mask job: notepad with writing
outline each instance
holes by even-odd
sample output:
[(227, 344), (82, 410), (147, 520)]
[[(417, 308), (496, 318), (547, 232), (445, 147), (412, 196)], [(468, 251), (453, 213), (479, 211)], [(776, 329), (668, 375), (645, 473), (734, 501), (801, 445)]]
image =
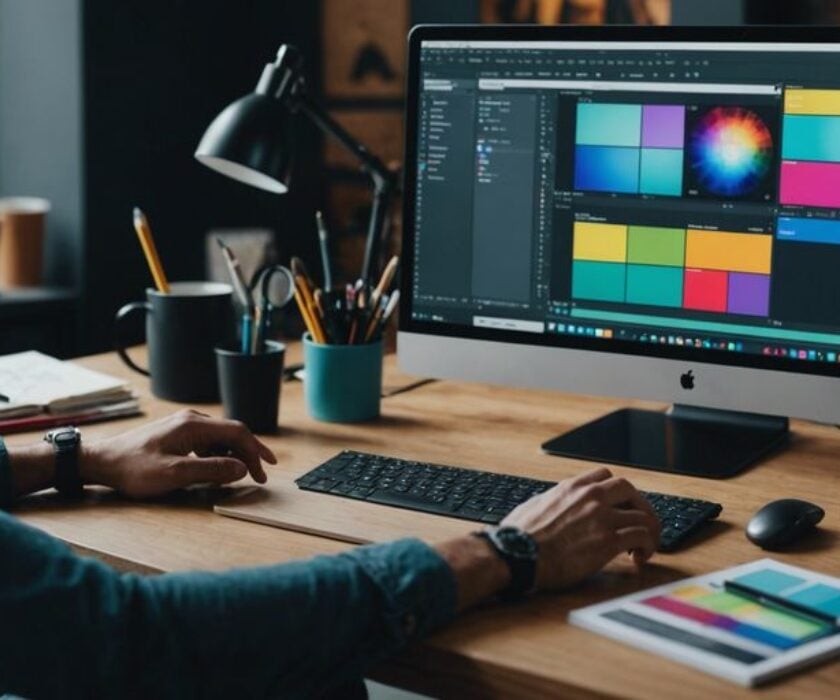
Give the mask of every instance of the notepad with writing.
[(0, 420), (41, 414), (64, 415), (79, 413), (107, 405), (122, 403), (134, 400), (131, 390), (125, 381), (86, 368), (69, 361), (62, 361), (36, 351), (0, 356)]
[(651, 589), (573, 611), (570, 616), (570, 623), (747, 686), (753, 686), (836, 655), (840, 654), (840, 627), (836, 624), (840, 611), (840, 579), (780, 563), (770, 559), (764, 559), (737, 567)]

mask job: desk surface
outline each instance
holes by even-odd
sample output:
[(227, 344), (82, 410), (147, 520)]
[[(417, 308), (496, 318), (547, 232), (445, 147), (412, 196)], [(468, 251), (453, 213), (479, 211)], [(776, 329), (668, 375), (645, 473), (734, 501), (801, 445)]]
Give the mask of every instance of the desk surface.
[[(754, 560), (763, 554), (746, 540), (742, 531), (751, 514), (767, 501), (780, 497), (798, 497), (817, 502), (828, 511), (819, 535), (797, 553), (774, 555), (778, 560), (840, 575), (840, 432), (835, 428), (795, 422), (791, 448), (734, 480), (710, 481), (617, 467), (613, 470), (645, 489), (718, 500), (725, 506), (720, 520), (700, 542), (676, 555), (659, 555), (638, 574), (618, 560), (596, 579), (562, 595), (542, 596), (522, 604), (490, 607), (469, 613), (452, 626), (375, 670), (374, 678), (444, 697), (742, 697), (753, 693), (692, 669), (567, 625), (566, 616), (571, 609), (669, 581)], [(315, 466), (344, 447), (555, 480), (576, 474), (592, 464), (543, 455), (538, 447), (543, 440), (627, 403), (546, 392), (522, 391), (452, 382), (436, 382), (383, 400), (382, 419), (357, 427), (314, 422), (305, 412), (301, 384), (294, 382), (282, 386), (280, 433), (267, 441), (280, 459), (276, 471)], [(225, 518), (211, 512), (215, 496), (193, 491), (154, 503), (127, 503), (107, 492), (93, 494), (85, 505), (68, 508), (46, 493), (27, 500), (18, 513), (24, 520), (122, 568), (150, 572), (262, 564), (340, 551), (348, 545), (326, 539)], [(829, 697), (840, 687), (840, 661), (776, 682), (756, 692), (768, 697)], [(82, 364), (130, 379), (137, 388), (148, 417), (160, 416), (182, 407), (152, 398), (146, 381), (125, 369), (114, 354), (85, 358)], [(86, 427), (87, 439), (120, 432), (146, 419), (140, 418)], [(386, 361), (385, 388), (402, 386), (411, 380), (398, 372), (392, 355)], [(10, 436), (11, 445), (31, 440), (34, 436)], [(291, 347), (290, 360), (298, 358), (299, 347)], [(197, 406), (214, 414), (219, 406)]]

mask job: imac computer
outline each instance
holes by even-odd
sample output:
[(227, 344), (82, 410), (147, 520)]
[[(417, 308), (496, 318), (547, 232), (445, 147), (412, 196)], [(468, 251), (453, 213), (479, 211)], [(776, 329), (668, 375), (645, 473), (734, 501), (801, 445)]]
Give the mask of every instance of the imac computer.
[(413, 29), (409, 40), (402, 286), (398, 355), (403, 369), (423, 375), (672, 402), (669, 412), (621, 410), (545, 442), (550, 453), (704, 476), (728, 477), (786, 441), (789, 416), (838, 423), (840, 414), (840, 32), (832, 28), (667, 28), (463, 27), (423, 26)]

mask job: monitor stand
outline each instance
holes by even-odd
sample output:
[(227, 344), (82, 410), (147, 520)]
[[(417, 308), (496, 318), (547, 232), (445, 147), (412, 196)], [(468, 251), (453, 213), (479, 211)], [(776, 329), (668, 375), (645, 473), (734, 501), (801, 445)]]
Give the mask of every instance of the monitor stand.
[(704, 408), (675, 404), (668, 412), (628, 409), (618, 410), (544, 443), (541, 448), (549, 454), (701, 477), (724, 478), (734, 476), (762, 457), (785, 443), (789, 435), (789, 423), (787, 418)]

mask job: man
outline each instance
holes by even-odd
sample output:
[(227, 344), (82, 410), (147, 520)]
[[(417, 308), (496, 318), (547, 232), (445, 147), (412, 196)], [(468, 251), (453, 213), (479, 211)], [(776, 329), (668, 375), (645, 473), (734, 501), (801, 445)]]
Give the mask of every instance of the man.
[[(630, 552), (638, 565), (649, 559), (658, 545), (659, 523), (647, 503), (626, 480), (614, 478), (603, 468), (561, 483), (517, 508), (504, 520), (505, 536), (521, 548), (533, 547), (534, 558), (515, 561), (487, 536), (463, 536), (433, 546), (411, 539), (361, 548), (336, 556), (216, 574), (188, 573), (148, 577), (118, 573), (97, 561), (78, 557), (60, 543), (0, 512), (0, 691), (30, 697), (318, 697), (362, 676), (371, 665), (451, 620), (459, 611), (502, 594), (514, 596), (527, 590), (562, 590), (599, 570), (619, 553)], [(183, 412), (113, 438), (77, 445), (78, 475), (83, 483), (109, 486), (131, 497), (151, 497), (194, 483), (228, 484), (249, 474), (260, 484), (267, 479), (261, 462), (276, 463), (274, 455), (239, 423)], [(0, 439), (0, 505), (67, 479), (47, 443), (5, 452)]]

